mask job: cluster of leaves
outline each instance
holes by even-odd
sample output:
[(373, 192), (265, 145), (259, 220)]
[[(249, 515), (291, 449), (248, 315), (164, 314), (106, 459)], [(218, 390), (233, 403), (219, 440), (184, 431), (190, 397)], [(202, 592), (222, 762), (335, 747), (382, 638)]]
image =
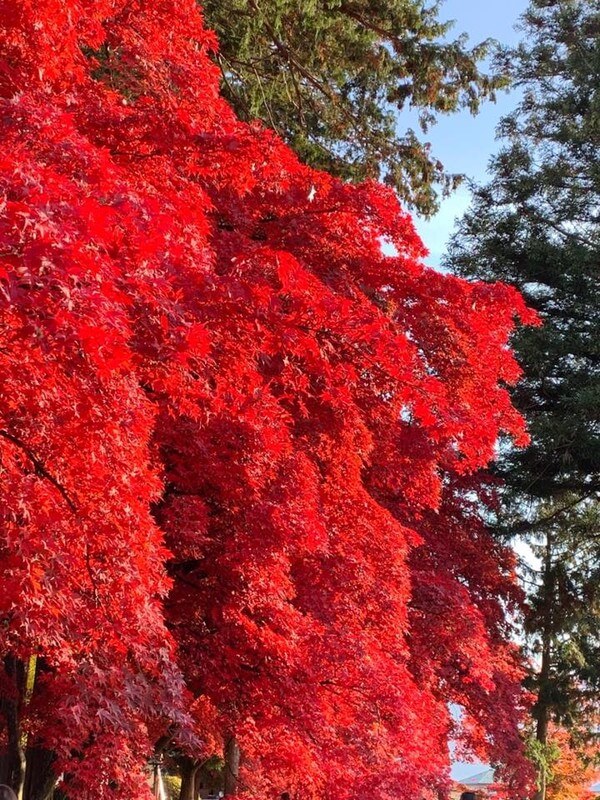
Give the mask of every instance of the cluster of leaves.
[[(1, 447), (0, 652), (7, 664), (39, 663), (34, 691), (18, 698), (18, 669), (6, 670), (0, 687), (9, 755), (27, 742), (47, 749), (70, 799), (148, 798), (142, 767), (158, 741), (170, 738), (195, 758), (210, 758), (234, 738), (244, 757), (238, 792), (263, 797), (285, 791), (304, 798), (415, 797), (448, 781), (449, 739), (456, 736), (468, 751), (503, 763), (515, 792), (529, 780), (517, 729), (522, 715), (521, 668), (505, 611), (519, 604), (511, 552), (492, 540), (479, 513), (493, 498), (479, 473), (492, 457), (499, 432), (524, 442), (523, 424), (505, 389), (520, 373), (507, 344), (516, 316), (533, 321), (517, 291), (438, 274), (422, 266), (423, 248), (393, 192), (374, 183), (348, 185), (306, 166), (272, 133), (239, 121), (219, 94), (219, 73), (208, 57), (215, 44), (192, 0), (179, 1), (0, 1), (0, 280), (0, 443)], [(460, 727), (450, 718), (448, 702), (465, 708)]]
[(424, 134), (437, 117), (465, 107), (475, 114), (481, 102), (507, 83), (502, 71), (487, 76), (480, 71), (479, 64), (491, 50), (491, 41), (469, 48), (466, 36), (449, 39), (451, 24), (439, 21), (440, 3), (429, 5), (420, 0), (331, 0), (327, 2), (299, 2), (285, 0), (206, 0), (203, 5), (208, 25), (217, 32), (220, 46), (215, 58), (221, 70), (223, 92), (240, 117), (248, 121), (257, 118), (279, 133), (308, 164), (348, 179), (380, 178), (396, 188), (402, 198), (426, 216), (436, 212), (439, 186), (445, 194), (457, 185), (461, 176), (446, 173), (443, 166), (412, 128), (401, 132), (402, 112), (411, 109)]

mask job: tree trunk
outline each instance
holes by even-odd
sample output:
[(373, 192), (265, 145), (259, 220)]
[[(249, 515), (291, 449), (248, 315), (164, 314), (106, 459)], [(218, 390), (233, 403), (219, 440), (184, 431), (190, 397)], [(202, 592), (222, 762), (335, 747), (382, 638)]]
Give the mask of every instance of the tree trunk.
[(225, 754), (224, 779), (224, 797), (237, 796), (240, 762), (240, 751), (238, 743), (234, 736), (231, 736), (226, 743)]
[(197, 769), (194, 775), (194, 781), (193, 796), (194, 800), (198, 800), (200, 790), (201, 782), (201, 769)]
[(180, 758), (179, 765), (182, 779), (179, 800), (196, 800), (195, 781), (199, 766), (198, 762), (188, 758)]
[(26, 733), (22, 730), (21, 721), (24, 709), (30, 701), (35, 688), (37, 668), (42, 665), (40, 660), (34, 657), (30, 658), (27, 664), (11, 655), (4, 658), (5, 673), (12, 691), (0, 698), (0, 714), (4, 717), (6, 732), (7, 748), (6, 753), (0, 760), (0, 783), (10, 785), (20, 800), (52, 800), (57, 779), (52, 768), (55, 754), (43, 748), (28, 746)]
[(4, 667), (8, 682), (12, 690), (10, 694), (0, 698), (0, 709), (5, 719), (7, 743), (7, 759), (5, 765), (5, 781), (13, 790), (19, 799), (22, 800), (26, 763), (25, 754), (22, 744), (22, 736), (20, 718), (25, 676), (23, 664), (13, 656), (8, 655), (4, 659)]
[(57, 781), (57, 777), (53, 770), (54, 754), (49, 750), (39, 747), (31, 747), (27, 749), (27, 765), (25, 779), (25, 787), (24, 796), (25, 800), (52, 800)]
[[(534, 712), (536, 723), (536, 739), (543, 746), (544, 760), (546, 757), (550, 713), (551, 691), (550, 681), (552, 660), (553, 630), (553, 608), (555, 589), (555, 581), (553, 559), (553, 544), (551, 531), (547, 532), (543, 571), (544, 613), (542, 631), (542, 657), (539, 678), (539, 690)], [(545, 759), (539, 774), (540, 787), (534, 796), (534, 800), (545, 800), (547, 788), (547, 763)]]

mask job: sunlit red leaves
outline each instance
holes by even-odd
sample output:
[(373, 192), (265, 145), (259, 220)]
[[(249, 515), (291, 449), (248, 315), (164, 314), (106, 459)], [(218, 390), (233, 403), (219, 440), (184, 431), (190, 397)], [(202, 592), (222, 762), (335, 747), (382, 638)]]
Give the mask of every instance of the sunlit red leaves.
[(509, 554), (490, 540), (481, 524), (478, 471), (489, 462), (500, 430), (522, 439), (522, 427), (503, 384), (519, 374), (507, 344), (516, 315), (529, 319), (520, 299), (502, 287), (473, 286), (422, 267), (424, 248), (391, 191), (374, 184), (349, 186), (303, 166), (273, 134), (238, 122), (218, 95), (217, 71), (206, 56), (215, 41), (203, 30), (196, 3), (71, 3), (43, 2), (0, 8), (0, 46), (3, 62), (0, 254), (0, 414), (3, 506), (0, 565), (7, 596), (2, 599), (3, 652), (43, 655), (47, 667), (31, 706), (37, 736), (57, 752), (72, 798), (143, 798), (147, 793), (140, 771), (153, 743), (168, 729), (191, 752), (204, 756), (234, 733), (244, 753), (243, 780), (251, 796), (288, 792), (333, 799), (411, 797), (447, 780), (451, 723), (447, 702), (463, 704), (465, 741), (473, 751), (509, 761), (521, 786), (525, 775), (518, 742), (521, 677), (502, 612), (517, 602)]

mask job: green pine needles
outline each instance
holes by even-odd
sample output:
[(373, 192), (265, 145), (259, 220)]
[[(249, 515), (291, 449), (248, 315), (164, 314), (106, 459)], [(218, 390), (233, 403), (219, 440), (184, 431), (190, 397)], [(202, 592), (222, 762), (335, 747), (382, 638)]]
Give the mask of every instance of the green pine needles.
[[(216, 30), (220, 44), (216, 57), (222, 72), (222, 87), (226, 97), (243, 120), (258, 119), (278, 132), (307, 163), (349, 180), (380, 179), (395, 187), (404, 201), (426, 217), (437, 210), (440, 193), (448, 193), (459, 184), (461, 176), (447, 173), (422, 136), (439, 115), (465, 108), (476, 113), (483, 98), (493, 98), (496, 90), (508, 83), (499, 71), (487, 76), (478, 66), (494, 47), (490, 40), (470, 49), (465, 36), (449, 38), (452, 23), (439, 21), (440, 3), (430, 6), (419, 0), (210, 0), (202, 4), (207, 24)], [(402, 114), (411, 108), (418, 113), (410, 115), (419, 131), (406, 127)]]

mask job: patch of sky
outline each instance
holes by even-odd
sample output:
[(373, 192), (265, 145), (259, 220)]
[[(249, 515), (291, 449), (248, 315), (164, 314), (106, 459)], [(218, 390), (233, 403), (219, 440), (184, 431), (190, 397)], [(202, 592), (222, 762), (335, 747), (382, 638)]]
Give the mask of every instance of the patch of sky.
[[(429, 128), (425, 139), (431, 143), (432, 151), (451, 173), (464, 174), (469, 181), (481, 182), (485, 180), (489, 159), (498, 149), (496, 138), (496, 128), (501, 118), (513, 110), (518, 101), (519, 93), (513, 90), (508, 92), (499, 92), (495, 103), (485, 102), (475, 117), (467, 110), (441, 118), (437, 123)], [(525, 0), (505, 0), (501, 2), (482, 2), (478, 0), (447, 0), (441, 6), (440, 19), (455, 20), (455, 25), (448, 35), (451, 39), (465, 32), (469, 37), (469, 43), (475, 45), (489, 37), (505, 45), (517, 44), (520, 35), (515, 26), (528, 4)], [(438, 268), (457, 219), (467, 210), (470, 202), (470, 192), (467, 181), (449, 197), (442, 201), (439, 212), (430, 220), (415, 218), (416, 227), (429, 251), (428, 265)], [(418, 129), (418, 114), (408, 112), (399, 118), (399, 127)]]
[[(469, 762), (454, 761), (454, 754), (456, 747), (452, 741), (450, 744), (450, 754), (452, 759), (451, 774), (452, 779), (459, 782), (484, 770), (489, 769), (489, 765), (477, 760)], [(453, 718), (458, 721), (463, 713), (461, 707), (452, 703), (449, 707)]]

